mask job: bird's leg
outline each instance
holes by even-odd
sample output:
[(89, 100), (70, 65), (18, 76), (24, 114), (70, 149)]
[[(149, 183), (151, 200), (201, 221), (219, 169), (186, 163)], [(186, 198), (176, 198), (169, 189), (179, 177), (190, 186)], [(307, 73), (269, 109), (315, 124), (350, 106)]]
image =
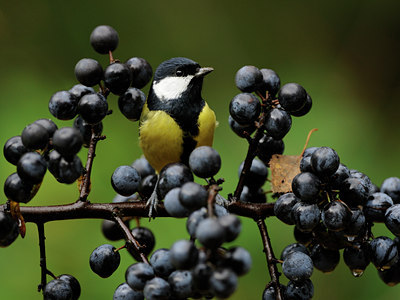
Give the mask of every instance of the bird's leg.
[(148, 217), (149, 215), (149, 219), (154, 218), (155, 218), (153, 215), (153, 208), (156, 213), (157, 211), (157, 206), (159, 202), (157, 191), (158, 186), (160, 177), (157, 174), (157, 180), (153, 191), (151, 195), (148, 199), (146, 204), (146, 208), (149, 207), (149, 212)]

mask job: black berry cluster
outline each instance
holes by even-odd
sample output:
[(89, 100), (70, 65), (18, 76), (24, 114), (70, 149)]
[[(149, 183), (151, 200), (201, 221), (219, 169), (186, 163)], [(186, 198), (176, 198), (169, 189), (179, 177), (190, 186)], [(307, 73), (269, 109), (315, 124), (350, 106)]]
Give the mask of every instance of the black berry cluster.
[(380, 189), (372, 183), (369, 177), (361, 172), (354, 169), (350, 169), (341, 163), (336, 151), (328, 147), (313, 147), (305, 149), (300, 165), (301, 172), (292, 179), (292, 192), (281, 195), (274, 205), (275, 215), (283, 222), (290, 225), (295, 225), (294, 236), (298, 243), (294, 249), (307, 254), (312, 260), (312, 265), (317, 269), (323, 272), (332, 272), (338, 264), (340, 259), (340, 250), (343, 249), (343, 260), (355, 277), (360, 277), (371, 261), (377, 269), (380, 276), (385, 283), (392, 285), (399, 283), (398, 272), (398, 248), (397, 241), (385, 236), (374, 237), (372, 233), (372, 224), (385, 222), (389, 230), (395, 235), (399, 235), (400, 214), (397, 195), (400, 190), (400, 179), (392, 177), (385, 180)]

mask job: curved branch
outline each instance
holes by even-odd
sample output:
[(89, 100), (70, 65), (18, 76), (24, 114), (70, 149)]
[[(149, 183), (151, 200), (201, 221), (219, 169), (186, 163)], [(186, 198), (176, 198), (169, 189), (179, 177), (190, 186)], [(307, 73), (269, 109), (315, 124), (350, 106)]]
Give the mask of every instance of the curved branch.
[[(105, 203), (93, 203), (80, 201), (71, 204), (51, 206), (20, 206), (20, 212), (24, 218), (25, 222), (44, 223), (52, 221), (74, 219), (103, 219), (114, 220), (114, 212), (117, 210), (120, 217), (127, 216), (148, 217), (148, 208), (146, 208), (146, 202)], [(252, 218), (262, 218), (269, 217), (274, 215), (273, 209), (274, 203), (255, 204), (249, 203), (233, 202), (226, 207), (230, 212), (240, 216)], [(163, 204), (161, 203), (157, 205), (157, 217), (170, 217), (166, 211)], [(0, 205), (0, 212), (7, 209), (6, 204)]]

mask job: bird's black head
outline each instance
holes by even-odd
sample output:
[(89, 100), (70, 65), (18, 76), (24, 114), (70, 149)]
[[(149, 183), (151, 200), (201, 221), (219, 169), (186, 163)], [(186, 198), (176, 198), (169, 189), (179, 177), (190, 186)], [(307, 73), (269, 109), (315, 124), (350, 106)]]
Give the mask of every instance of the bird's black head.
[(200, 65), (196, 62), (190, 59), (182, 57), (175, 57), (161, 63), (156, 69), (154, 77), (154, 81), (158, 81), (164, 78), (169, 77), (183, 77), (189, 75), (195, 75), (196, 71), (200, 69)]
[(163, 62), (158, 66), (155, 72), (151, 93), (153, 93), (160, 101), (165, 102), (172, 100), (182, 99), (191, 102), (201, 99), (201, 90), (204, 76), (212, 71), (212, 68), (201, 68), (199, 64), (191, 59), (180, 57), (176, 57)]

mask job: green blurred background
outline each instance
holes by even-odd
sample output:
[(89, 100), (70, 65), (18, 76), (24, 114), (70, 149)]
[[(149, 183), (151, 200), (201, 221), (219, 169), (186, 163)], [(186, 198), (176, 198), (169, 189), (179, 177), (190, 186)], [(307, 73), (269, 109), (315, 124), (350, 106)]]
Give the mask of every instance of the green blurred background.
[[(89, 36), (94, 26), (108, 23), (120, 33), (120, 44), (114, 55), (123, 61), (134, 56), (144, 57), (155, 67), (164, 60), (176, 56), (190, 57), (204, 66), (212, 66), (216, 70), (205, 79), (203, 96), (216, 112), (220, 124), (216, 132), (214, 146), (222, 157), (222, 168), (218, 176), (226, 178), (223, 195), (233, 191), (237, 178), (237, 169), (246, 154), (246, 143), (231, 132), (227, 123), (229, 102), (238, 91), (234, 84), (234, 73), (244, 65), (272, 68), (279, 74), (282, 83), (295, 82), (302, 84), (313, 98), (313, 109), (307, 116), (294, 119), (292, 129), (285, 139), (286, 154), (300, 154), (309, 129), (320, 128), (312, 137), (309, 146), (330, 146), (338, 152), (342, 162), (367, 174), (379, 186), (386, 177), (400, 176), (398, 155), (400, 148), (398, 119), (400, 106), (400, 33), (399, 2), (395, 0), (348, 1), (340, 0), (332, 2), (318, 1), (198, 1), (65, 1), (53, 0), (8, 2), (0, 0), (0, 134), (2, 143), (12, 136), (19, 135), (25, 126), (39, 118), (52, 118), (47, 108), (49, 97), (58, 90), (67, 90), (76, 83), (73, 72), (76, 62), (83, 57), (96, 58), (105, 66), (108, 58), (94, 52), (89, 43)], [(106, 241), (100, 231), (100, 220), (77, 220), (46, 223), (48, 267), (55, 274), (70, 273), (77, 277), (82, 287), (82, 299), (111, 299), (115, 288), (123, 282), (126, 267), (134, 262), (123, 250), (121, 266), (109, 279), (101, 279), (89, 269), (89, 256), (92, 250)], [(130, 163), (142, 154), (138, 146), (137, 124), (126, 120), (118, 110), (116, 96), (109, 96), (109, 104), (115, 112), (104, 121), (106, 141), (99, 143), (94, 168), (91, 202), (110, 202), (114, 196), (109, 177), (117, 166)], [(26, 239), (18, 238), (14, 244), (0, 251), (0, 281), (1, 299), (42, 299), (36, 291), (40, 278), (38, 241), (36, 227), (28, 223)], [(315, 287), (315, 299), (399, 299), (399, 287), (390, 288), (380, 281), (374, 266), (369, 266), (362, 278), (354, 279), (342, 261), (333, 274), (323, 274), (315, 269), (312, 279)], [(249, 220), (243, 220), (243, 231), (236, 243), (245, 246), (252, 254), (254, 262), (251, 272), (240, 279), (240, 286), (231, 299), (260, 299), (263, 289), (269, 278), (256, 224)], [(76, 185), (60, 185), (48, 173), (41, 189), (29, 205), (46, 205), (68, 203), (76, 200), (78, 195)], [(154, 230), (157, 240), (156, 247), (170, 247), (175, 240), (188, 237), (183, 220), (156, 219), (150, 223), (143, 219), (142, 224)], [(293, 240), (291, 227), (271, 218), (267, 223), (276, 255)], [(16, 168), (0, 158), (0, 174), (2, 183)], [(375, 235), (391, 235), (381, 224), (373, 228)], [(60, 126), (71, 126), (72, 121), (55, 121)], [(7, 201), (2, 193), (2, 202)]]

